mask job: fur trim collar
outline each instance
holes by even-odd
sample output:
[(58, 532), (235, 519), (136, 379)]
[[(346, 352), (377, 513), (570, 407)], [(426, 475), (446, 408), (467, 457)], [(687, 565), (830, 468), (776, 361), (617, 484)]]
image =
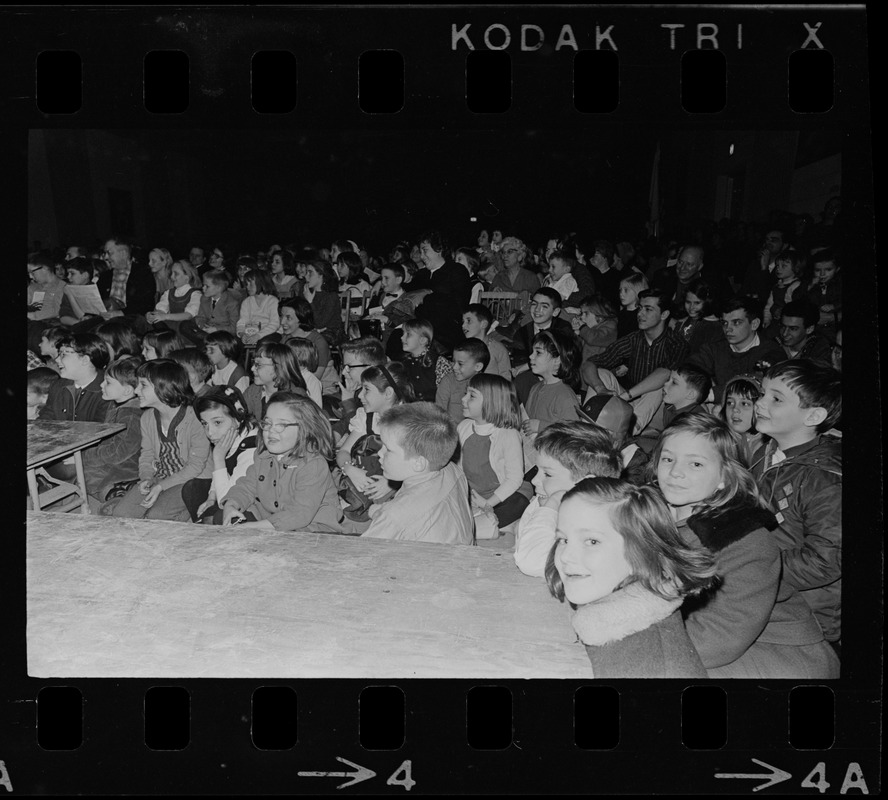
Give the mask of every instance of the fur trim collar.
[(644, 588), (640, 583), (635, 582), (598, 601), (579, 607), (572, 616), (573, 627), (582, 642), (587, 645), (599, 646), (624, 639), (668, 618), (682, 604), (682, 598), (668, 600)]
[(708, 514), (696, 514), (687, 519), (687, 525), (697, 536), (702, 544), (712, 552), (716, 552), (741, 539), (753, 531), (763, 527), (768, 530), (773, 530), (779, 525), (772, 511), (746, 503), (724, 507)]

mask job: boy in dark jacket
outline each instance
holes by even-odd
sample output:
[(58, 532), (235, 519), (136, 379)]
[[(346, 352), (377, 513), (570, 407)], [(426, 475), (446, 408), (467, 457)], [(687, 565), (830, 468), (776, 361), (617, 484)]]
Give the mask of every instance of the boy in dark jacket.
[(840, 439), (825, 434), (841, 417), (841, 375), (826, 363), (803, 360), (789, 360), (772, 367), (765, 376), (763, 383), (764, 394), (755, 405), (757, 429), (772, 439), (754, 454), (751, 469), (763, 497), (777, 517), (780, 527), (777, 532), (783, 563), (783, 579), (797, 588), (813, 610), (827, 640), (839, 651), (841, 624), (842, 460)]
[(135, 391), (138, 384), (137, 372), (141, 359), (125, 355), (108, 365), (101, 386), (103, 399), (111, 403), (105, 422), (110, 423), (120, 423), (126, 426), (124, 430), (83, 451), (82, 458), (87, 491), (91, 498), (99, 503), (104, 502), (106, 493), (115, 483), (137, 479), (141, 439), (140, 421), (142, 412)]

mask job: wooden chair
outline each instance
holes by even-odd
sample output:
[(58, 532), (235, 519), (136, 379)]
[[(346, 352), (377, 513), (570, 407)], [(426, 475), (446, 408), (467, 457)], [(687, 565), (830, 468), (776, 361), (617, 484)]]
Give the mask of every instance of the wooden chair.
[(351, 323), (363, 318), (366, 315), (370, 300), (371, 292), (365, 289), (360, 298), (360, 304), (351, 305), (353, 300), (357, 301), (359, 297), (347, 290), (340, 295), (340, 301), (341, 311), (344, 328), (347, 330)]
[(481, 293), (480, 298), (481, 303), (490, 309), (492, 315), (495, 321), (502, 325), (507, 323), (512, 313), (520, 309), (523, 292), (488, 291)]

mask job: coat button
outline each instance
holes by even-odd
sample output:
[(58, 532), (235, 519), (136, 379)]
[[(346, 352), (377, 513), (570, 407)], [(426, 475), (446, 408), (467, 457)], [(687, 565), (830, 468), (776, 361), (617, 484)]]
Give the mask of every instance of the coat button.
[(274, 506), (277, 508), (279, 505), (280, 504), (276, 501), (275, 500)]
[(264, 475), (260, 475), (258, 479), (259, 481), (263, 481), (265, 480), (265, 476)]

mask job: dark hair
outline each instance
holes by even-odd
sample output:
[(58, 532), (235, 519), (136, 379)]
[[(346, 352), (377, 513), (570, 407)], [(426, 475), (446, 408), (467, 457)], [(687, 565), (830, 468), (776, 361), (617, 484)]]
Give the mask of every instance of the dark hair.
[(285, 344), (292, 349), (297, 362), (301, 368), (313, 373), (317, 370), (319, 358), (317, 348), (314, 342), (306, 338), (298, 337), (289, 339)]
[(64, 262), (65, 270), (72, 269), (78, 272), (88, 274), (91, 280), (94, 275), (94, 268), (91, 260), (81, 256), (79, 256)]
[(380, 269), (380, 273), (384, 270), (388, 270), (403, 281), (406, 277), (405, 267), (399, 263), (386, 263)]
[(276, 390), (287, 392), (296, 388), (306, 392), (306, 386), (294, 353), (287, 345), (273, 342), (264, 342), (257, 345), (254, 358), (268, 358), (273, 362), (275, 374), (274, 385)]
[(558, 260), (568, 266), (571, 273), (574, 272), (578, 264), (577, 260), (564, 251), (560, 250), (554, 250), (549, 256), (547, 260), (550, 265), (553, 260)]
[(360, 377), (361, 382), (368, 382), (373, 385), (383, 394), (388, 387), (392, 388), (398, 402), (403, 403), (413, 402), (415, 398), (413, 384), (405, 366), (399, 362), (390, 361), (384, 365), (370, 366), (363, 370)]
[(487, 322), (487, 329), (488, 331), (493, 322), (493, 315), (490, 309), (486, 306), (480, 303), (474, 303), (467, 306), (463, 314), (471, 314), (475, 315), (479, 322)]
[(561, 308), (563, 304), (562, 298), (558, 291), (553, 289), (550, 287), (541, 287), (533, 292), (531, 296), (531, 300), (538, 295), (545, 297), (551, 301), (555, 309), (557, 310)]
[(806, 266), (806, 259), (803, 253), (796, 250), (787, 248), (780, 252), (775, 258), (775, 262), (785, 261), (790, 263), (792, 271), (796, 278), (800, 278), (803, 274)]
[(688, 386), (694, 390), (697, 396), (696, 402), (701, 403), (705, 401), (712, 389), (712, 379), (709, 374), (697, 367), (688, 363), (684, 363), (675, 368), (675, 372), (683, 378), (684, 378)]
[(42, 251), (30, 253), (27, 258), (27, 264), (36, 267), (45, 267), (53, 271), (55, 266), (54, 260), (49, 253)]
[(599, 252), (606, 260), (609, 266), (613, 265), (615, 252), (614, 246), (610, 241), (602, 239), (594, 240), (593, 247), (593, 251), (590, 253), (586, 253), (585, 251), (581, 251), (585, 257), (594, 256), (595, 252)]
[(356, 280), (363, 271), (363, 264), (358, 254), (352, 251), (341, 251), (338, 255), (336, 260), (347, 267), (348, 271), (348, 276), (347, 280)]
[(230, 279), (228, 274), (224, 270), (218, 269), (212, 269), (205, 272), (202, 277), (203, 282), (208, 281), (218, 286), (223, 286), (227, 289), (230, 284)]
[(152, 384), (155, 393), (160, 402), (170, 407), (176, 408), (190, 403), (194, 397), (187, 372), (182, 365), (168, 358), (161, 358), (143, 363), (138, 369), (138, 378), (143, 378)]
[(455, 423), (448, 414), (440, 409), (434, 403), (421, 401), (412, 403), (397, 405), (383, 412), (379, 419), (379, 426), (387, 428), (394, 428), (399, 431), (398, 442), (407, 458), (425, 457), (431, 472), (443, 469), (452, 457), (458, 444), (458, 437)]
[[(561, 504), (576, 500), (597, 505), (609, 505), (608, 513), (615, 530), (623, 539), (624, 555), (632, 570), (632, 576), (616, 589), (636, 581), (649, 591), (669, 600), (699, 593), (713, 586), (717, 568), (713, 555), (702, 546), (689, 547), (678, 531), (665, 500), (653, 486), (637, 486), (618, 478), (598, 477), (583, 479), (565, 494)], [(545, 575), (551, 594), (562, 602), (566, 594), (554, 560), (560, 541), (556, 539), (547, 559)]]
[(321, 259), (317, 259), (309, 262), (309, 266), (318, 274), (322, 277), (321, 291), (332, 292), (338, 293), (339, 279), (330, 263)]
[[(754, 403), (762, 396), (762, 388), (758, 379), (752, 376), (736, 376), (727, 382), (724, 389), (720, 415), (723, 419), (727, 420), (727, 403), (730, 395), (737, 395)], [(751, 426), (749, 432), (755, 434), (757, 433), (756, 418), (754, 410), (751, 417)]]
[(103, 323), (94, 330), (113, 350), (115, 358), (124, 355), (136, 356), (141, 358), (141, 340), (134, 330), (128, 323), (112, 319)]
[(57, 347), (60, 340), (70, 335), (68, 329), (60, 325), (49, 325), (41, 331), (41, 338), (45, 339), (52, 345)]
[(142, 363), (140, 358), (133, 356), (125, 356), (117, 358), (109, 363), (105, 371), (106, 377), (110, 377), (116, 380), (121, 384), (131, 386), (134, 390), (138, 385), (138, 370)]
[(221, 408), (238, 423), (238, 433), (243, 433), (251, 428), (254, 421), (247, 407), (246, 402), (240, 390), (235, 387), (225, 387), (217, 386), (193, 400), (193, 406), (195, 413), (199, 418), (201, 413), (217, 408)]
[(354, 248), (352, 244), (349, 240), (339, 239), (339, 240), (332, 241), (330, 251), (334, 246), (340, 250), (340, 255), (344, 252), (350, 253), (354, 253)]
[(287, 250), (281, 249), (273, 253), (269, 259), (269, 264), (272, 262), (275, 256), (279, 256), (281, 259), (284, 274), (290, 276), (295, 275), (295, 269), (296, 263), (293, 254)]
[(692, 294), (698, 298), (702, 304), (700, 312), (700, 318), (706, 317), (712, 315), (716, 315), (718, 306), (721, 299), (716, 296), (710, 284), (701, 278), (690, 281), (685, 294)]
[(826, 417), (815, 429), (817, 433), (822, 433), (835, 426), (841, 418), (842, 408), (841, 375), (832, 365), (824, 361), (808, 359), (793, 359), (778, 363), (770, 368), (763, 378), (769, 380), (777, 379), (783, 382), (798, 395), (800, 409), (823, 408), (826, 412)]
[(443, 255), (448, 248), (446, 238), (438, 231), (433, 230), (423, 233), (419, 238), (417, 243), (421, 246), (424, 241), (428, 243), (433, 251)]
[(490, 362), (490, 353), (486, 344), (478, 338), (467, 338), (454, 345), (452, 349), (454, 354), (458, 351), (466, 353), (476, 362), (482, 364), (482, 372), (487, 368)]
[(206, 353), (202, 350), (196, 347), (186, 347), (170, 351), (166, 357), (177, 362), (187, 369), (190, 368), (203, 383), (207, 383), (212, 375), (214, 370), (213, 365)]
[(566, 335), (550, 329), (542, 331), (534, 336), (531, 346), (542, 345), (551, 357), (560, 359), (560, 366), (555, 376), (576, 391), (579, 384), (579, 372), (581, 360), (581, 352), (576, 337)]
[(56, 371), (48, 367), (38, 367), (27, 372), (27, 389), (36, 393), (43, 395), (48, 394), (50, 388), (55, 381), (59, 380), (59, 376)]
[(77, 333), (61, 337), (56, 344), (57, 349), (64, 347), (69, 347), (79, 355), (87, 356), (96, 370), (102, 370), (110, 362), (110, 352), (107, 345), (101, 337), (92, 333)]
[(838, 270), (841, 268), (841, 262), (839, 257), (837, 251), (830, 247), (825, 247), (825, 248), (812, 252), (809, 259), (812, 266), (816, 266), (816, 264), (830, 262), (834, 263)]
[(662, 315), (668, 312), (671, 316), (673, 309), (673, 305), (671, 297), (666, 291), (656, 288), (649, 288), (638, 293), (638, 298), (639, 302), (644, 299), (655, 299), (658, 303), (658, 307)]
[(557, 461), (568, 470), (574, 480), (589, 476), (618, 478), (623, 470), (622, 458), (611, 433), (604, 428), (591, 422), (581, 421), (568, 422), (554, 422), (538, 434), (532, 445), (537, 451)]
[(243, 276), (244, 288), (246, 288), (246, 282), (253, 281), (256, 287), (257, 294), (263, 294), (271, 296), (276, 296), (276, 290), (272, 276), (268, 271), (252, 268)]
[(231, 361), (239, 362), (244, 352), (244, 346), (240, 339), (229, 332), (224, 330), (218, 330), (208, 334), (205, 338), (204, 345), (215, 345), (219, 347), (220, 351), (225, 357)]
[(166, 358), (174, 350), (184, 349), (188, 346), (187, 342), (176, 332), (172, 330), (151, 330), (146, 333), (142, 340), (142, 347), (148, 346), (154, 349), (158, 358)]
[(762, 320), (763, 314), (762, 305), (758, 299), (748, 295), (731, 297), (724, 305), (721, 312), (723, 316), (738, 310), (744, 311), (749, 321), (751, 322), (756, 319)]
[(298, 321), (300, 328), (307, 332), (315, 329), (315, 321), (312, 306), (304, 297), (295, 297), (280, 301), (278, 306), (279, 310), (285, 308), (292, 308)]
[(781, 318), (785, 317), (792, 318), (802, 318), (805, 329), (817, 325), (820, 320), (821, 313), (818, 307), (806, 299), (795, 299), (784, 305), (781, 311)]

